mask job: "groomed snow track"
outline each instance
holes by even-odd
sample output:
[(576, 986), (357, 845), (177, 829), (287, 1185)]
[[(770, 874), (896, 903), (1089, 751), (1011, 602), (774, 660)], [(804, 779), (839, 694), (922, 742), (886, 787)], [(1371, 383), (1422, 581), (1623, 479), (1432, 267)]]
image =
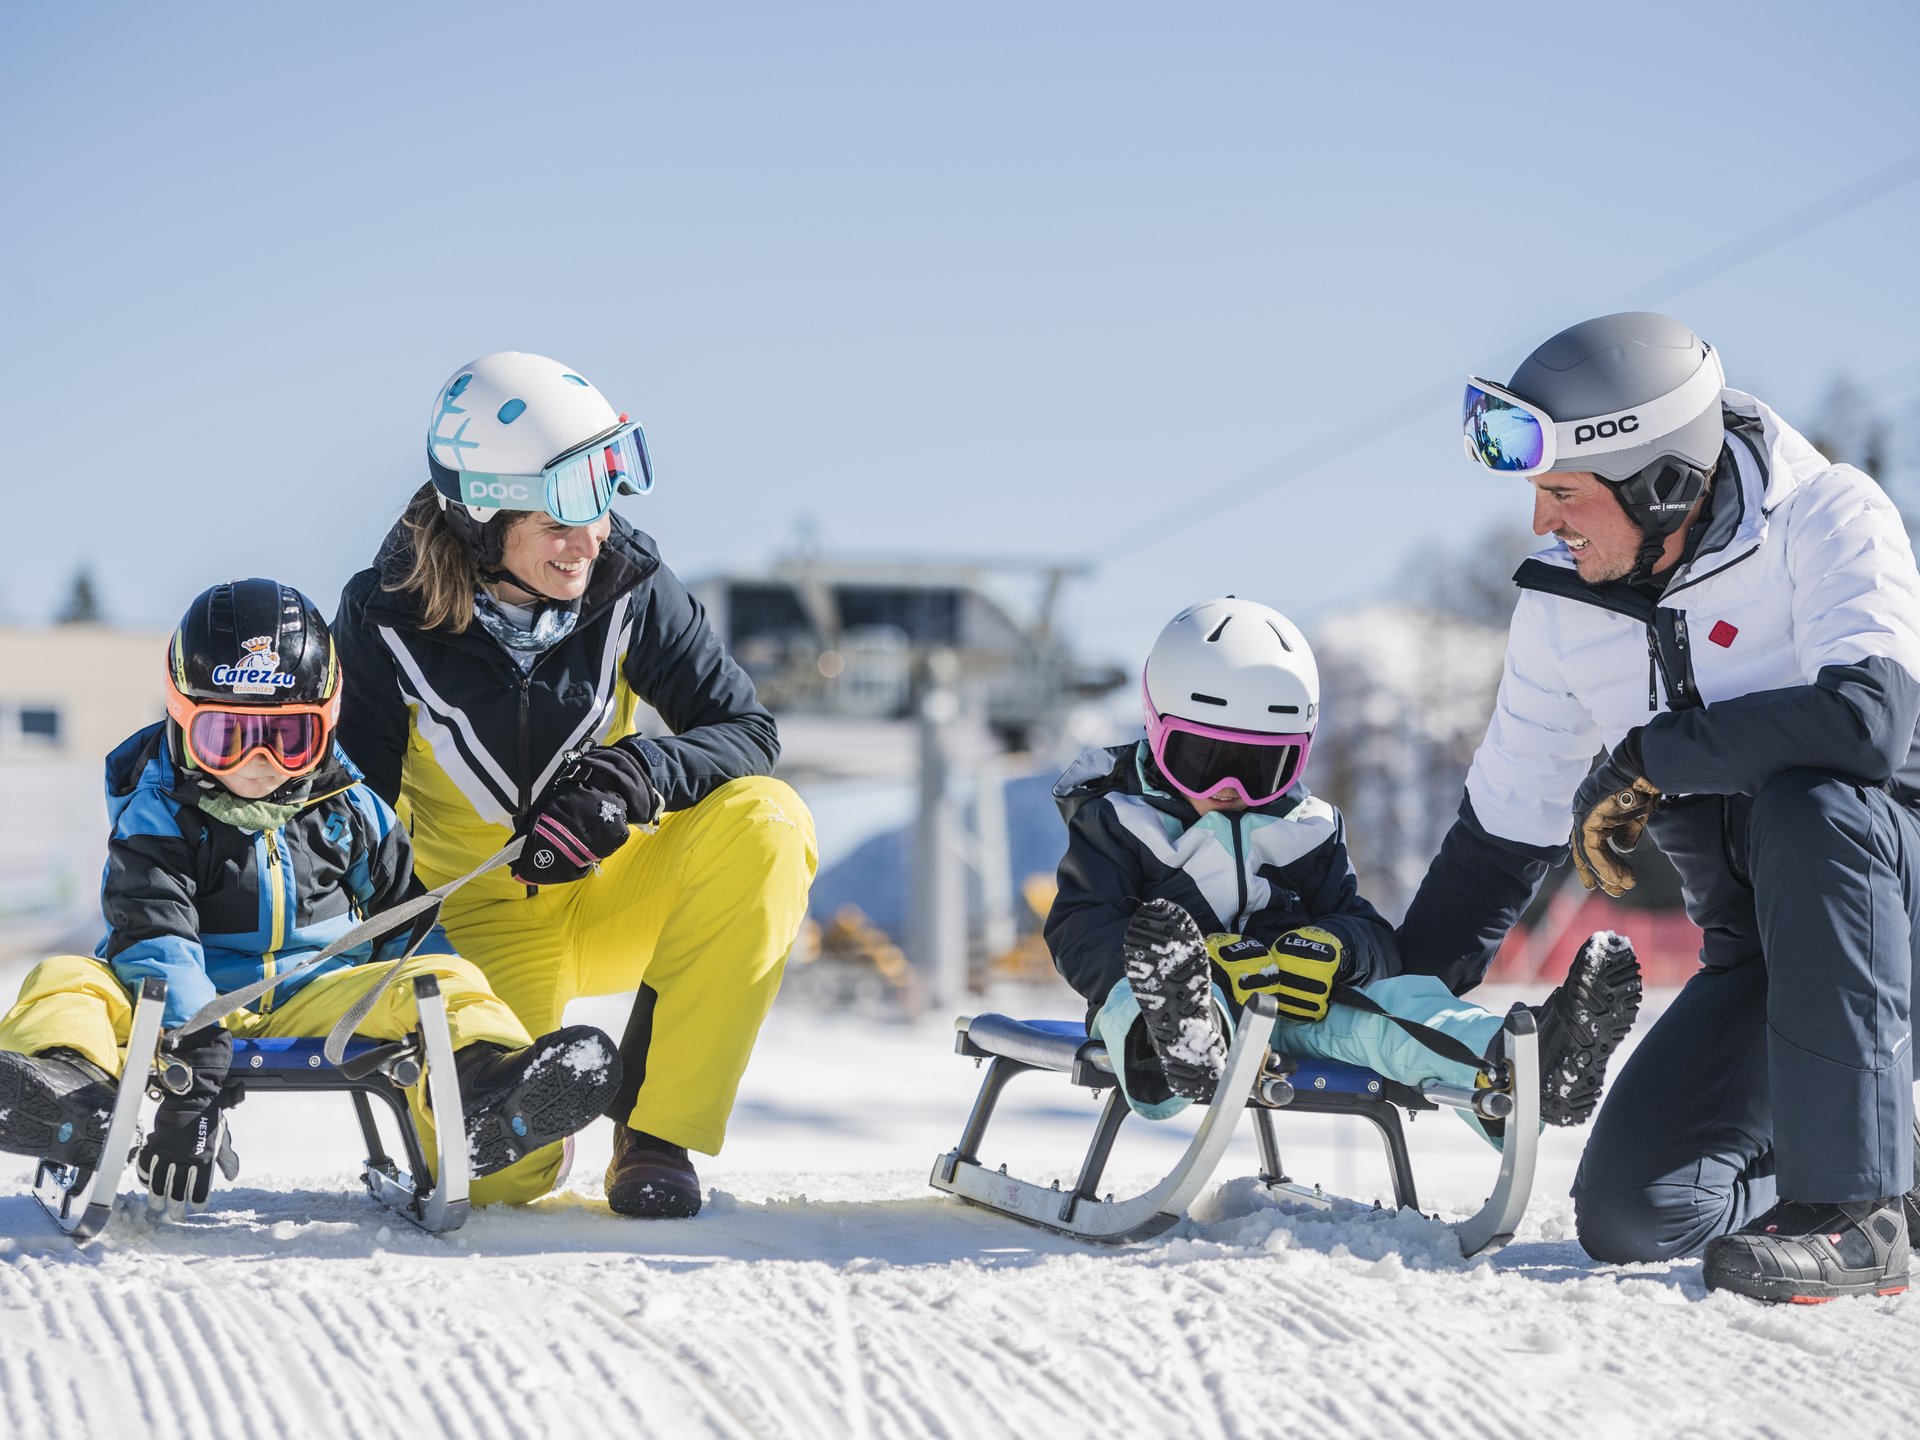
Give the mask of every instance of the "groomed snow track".
[[(1547, 1133), (1535, 1201), (1513, 1243), (1493, 1256), (1464, 1262), (1446, 1228), (1412, 1213), (1285, 1211), (1258, 1190), (1251, 1137), (1221, 1168), (1250, 1177), (1207, 1192), (1167, 1236), (1115, 1252), (1021, 1226), (925, 1189), (924, 1157), (946, 1145), (979, 1077), (953, 1061), (946, 1024), (886, 1029), (777, 1010), (746, 1084), (727, 1155), (702, 1167), (717, 1194), (695, 1223), (647, 1226), (612, 1218), (598, 1200), (606, 1126), (590, 1132), (568, 1193), (529, 1212), (480, 1211), (453, 1237), (424, 1235), (357, 1193), (354, 1120), (338, 1097), (253, 1098), (234, 1115), (244, 1172), (208, 1217), (174, 1228), (127, 1210), (84, 1249), (53, 1230), (27, 1190), (31, 1166), (0, 1161), (0, 1428), (10, 1437), (130, 1434), (137, 1426), (214, 1437), (478, 1436), (971, 1437), (985, 1434), (1262, 1436), (1300, 1432), (1394, 1437), (1657, 1436), (1909, 1435), (1920, 1303), (1899, 1299), (1777, 1310), (1701, 1290), (1697, 1261), (1620, 1269), (1593, 1266), (1576, 1247), (1566, 1195), (1580, 1132)], [(1410, 1133), (1428, 1206), (1465, 1209), (1484, 1193), (1487, 1148), (1452, 1116), (1430, 1115)], [(1038, 1087), (1005, 1102), (1010, 1154), (1029, 1171), (1076, 1159), (1094, 1105)], [(1299, 1166), (1364, 1199), (1386, 1178), (1370, 1139), (1345, 1147), (1341, 1122), (1300, 1121)], [(1186, 1143), (1176, 1124), (1164, 1140), (1143, 1125), (1115, 1150), (1115, 1175), (1150, 1178)]]

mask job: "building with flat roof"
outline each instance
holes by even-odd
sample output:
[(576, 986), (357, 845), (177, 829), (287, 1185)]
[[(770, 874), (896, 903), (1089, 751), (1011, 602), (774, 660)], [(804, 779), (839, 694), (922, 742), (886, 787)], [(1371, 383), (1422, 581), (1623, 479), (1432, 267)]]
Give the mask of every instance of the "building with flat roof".
[(106, 815), (101, 789), (105, 755), (129, 734), (163, 716), (165, 632), (129, 631), (91, 623), (40, 627), (0, 626), (0, 812), (8, 822), (0, 828), (0, 958), (30, 956), (58, 949), (91, 949), (99, 935), (98, 882), (105, 851)]

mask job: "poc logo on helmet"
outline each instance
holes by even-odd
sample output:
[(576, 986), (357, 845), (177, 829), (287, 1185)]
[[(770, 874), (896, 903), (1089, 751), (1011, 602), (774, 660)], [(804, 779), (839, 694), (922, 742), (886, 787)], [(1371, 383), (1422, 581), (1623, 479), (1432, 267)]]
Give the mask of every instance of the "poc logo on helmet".
[(1613, 438), (1618, 435), (1637, 432), (1639, 422), (1636, 415), (1626, 415), (1618, 421), (1607, 420), (1594, 424), (1580, 424), (1576, 426), (1574, 441), (1576, 445), (1587, 443), (1598, 439)]
[(485, 480), (463, 476), (462, 483), (465, 500), (469, 503), (493, 504), (514, 503), (531, 504), (529, 489), (525, 484), (497, 479)]

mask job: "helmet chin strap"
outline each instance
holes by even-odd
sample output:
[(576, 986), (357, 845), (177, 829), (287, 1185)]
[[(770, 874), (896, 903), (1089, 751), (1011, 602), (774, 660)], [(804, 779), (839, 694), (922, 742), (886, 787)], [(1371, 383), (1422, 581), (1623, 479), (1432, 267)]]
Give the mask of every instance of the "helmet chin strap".
[(1685, 525), (1699, 499), (1705, 494), (1712, 470), (1695, 467), (1676, 457), (1665, 457), (1622, 482), (1608, 482), (1627, 515), (1642, 530), (1642, 539), (1628, 583), (1641, 583), (1652, 577), (1667, 539)]
[(560, 603), (544, 593), (501, 564), (482, 566), (481, 575), (483, 583), (496, 584), (503, 580), (509, 582), (533, 598), (532, 603), (541, 606)]
[(1633, 567), (1626, 579), (1629, 584), (1638, 584), (1650, 579), (1663, 550), (1666, 536), (1643, 530), (1642, 542), (1638, 549)]

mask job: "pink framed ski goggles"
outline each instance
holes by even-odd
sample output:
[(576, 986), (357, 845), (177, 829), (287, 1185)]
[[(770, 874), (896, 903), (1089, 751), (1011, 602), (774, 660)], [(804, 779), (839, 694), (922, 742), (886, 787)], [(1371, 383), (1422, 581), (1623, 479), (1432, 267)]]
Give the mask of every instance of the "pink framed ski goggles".
[(1268, 734), (1211, 726), (1173, 715), (1156, 715), (1149, 707), (1147, 728), (1150, 752), (1162, 775), (1189, 800), (1224, 799), (1229, 787), (1250, 806), (1262, 806), (1280, 797), (1298, 781), (1308, 759), (1312, 733)]

